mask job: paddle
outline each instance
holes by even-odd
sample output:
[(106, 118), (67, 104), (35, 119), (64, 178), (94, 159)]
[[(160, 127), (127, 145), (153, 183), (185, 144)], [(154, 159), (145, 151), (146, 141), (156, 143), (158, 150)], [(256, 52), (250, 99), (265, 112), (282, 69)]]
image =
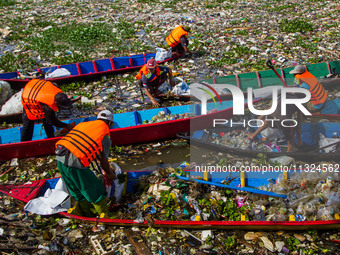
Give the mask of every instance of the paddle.
[(257, 189), (253, 188), (245, 187), (236, 187), (223, 184), (206, 181), (195, 179), (191, 179), (187, 177), (184, 177), (176, 175), (178, 179), (184, 180), (187, 181), (195, 181), (195, 182), (209, 185), (213, 185), (219, 187), (242, 191), (247, 192), (263, 195), (271, 196), (276, 197), (287, 198), (287, 195), (282, 194), (278, 194), (274, 192), (271, 192)]
[(288, 86), (286, 83), (275, 69), (271, 61), (271, 60), (268, 59), (266, 62), (266, 64), (269, 68), (273, 70), (274, 72), (278, 77), (284, 85), (285, 87), (289, 87)]

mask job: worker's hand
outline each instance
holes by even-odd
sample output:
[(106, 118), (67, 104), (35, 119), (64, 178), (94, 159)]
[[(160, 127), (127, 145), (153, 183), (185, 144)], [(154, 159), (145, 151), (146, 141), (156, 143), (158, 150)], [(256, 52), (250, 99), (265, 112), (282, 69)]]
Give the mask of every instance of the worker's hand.
[(81, 96), (78, 96), (74, 98), (73, 97), (71, 98), (70, 99), (71, 102), (73, 103), (81, 99)]
[(106, 175), (108, 179), (109, 183), (110, 183), (117, 178), (115, 172), (111, 167), (110, 170), (110, 171), (106, 173)]
[(69, 124), (68, 123), (67, 128), (69, 131), (73, 129), (75, 125), (75, 122), (73, 122)]
[(151, 100), (154, 107), (158, 107), (161, 105), (154, 99)]

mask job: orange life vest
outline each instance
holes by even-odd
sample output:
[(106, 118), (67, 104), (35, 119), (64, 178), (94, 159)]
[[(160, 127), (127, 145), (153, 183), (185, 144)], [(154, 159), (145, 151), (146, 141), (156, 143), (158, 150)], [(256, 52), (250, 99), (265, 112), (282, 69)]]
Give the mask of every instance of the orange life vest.
[(167, 44), (171, 47), (175, 47), (176, 45), (180, 44), (180, 38), (184, 35), (188, 35), (188, 31), (187, 33), (183, 28), (183, 26), (179, 26), (175, 28), (166, 39)]
[(54, 100), (56, 94), (62, 92), (60, 89), (55, 86), (49, 81), (42, 80), (38, 79), (33, 79), (27, 83), (23, 90), (22, 95), (21, 101), (25, 110), (27, 117), (31, 120), (44, 119), (45, 115), (42, 108), (40, 103), (43, 103), (51, 107), (54, 111), (58, 111), (59, 109)]
[(68, 149), (72, 153), (80, 160), (84, 167), (88, 167), (91, 162), (99, 155), (100, 155), (103, 150), (102, 142), (104, 137), (109, 134), (109, 128), (105, 122), (101, 120), (94, 120), (96, 121), (84, 122), (79, 124), (70, 131), (69, 133), (56, 143), (56, 148), (57, 145), (61, 145)]
[(299, 80), (300, 86), (303, 82), (309, 85), (309, 90), (311, 93), (311, 101), (313, 105), (322, 104), (327, 100), (327, 92), (322, 85), (315, 76), (310, 73), (310, 72), (307, 71), (302, 74), (297, 74), (296, 73), (295, 78)]
[(142, 78), (142, 74), (144, 74), (150, 83), (151, 82), (155, 80), (160, 76), (161, 72), (159, 68), (158, 69), (158, 65), (156, 65), (156, 69), (155, 73), (151, 73), (146, 66), (145, 64), (139, 71), (139, 72), (135, 77), (136, 79), (140, 79)]

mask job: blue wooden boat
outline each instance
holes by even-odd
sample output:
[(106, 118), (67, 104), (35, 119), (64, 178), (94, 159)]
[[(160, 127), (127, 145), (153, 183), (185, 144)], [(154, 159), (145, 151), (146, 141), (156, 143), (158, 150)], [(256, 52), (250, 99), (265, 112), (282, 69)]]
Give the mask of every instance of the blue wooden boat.
[[(136, 70), (142, 67), (151, 58), (155, 58), (156, 53), (148, 53), (146, 54), (141, 54), (118, 57), (75, 63), (56, 66), (41, 68), (34, 70), (35, 72), (42, 73), (50, 73), (54, 71), (59, 68), (64, 68), (68, 70), (71, 74), (70, 76), (54, 78), (47, 79), (47, 80), (55, 82), (59, 85), (67, 82), (71, 82), (77, 80), (84, 80), (97, 78), (104, 75), (118, 74)], [(12, 89), (19, 90), (24, 87), (26, 83), (30, 80), (30, 78), (22, 79), (18, 78), (20, 74), (18, 70), (17, 72), (0, 73), (0, 80), (6, 81), (11, 84)], [(159, 64), (176, 59), (181, 56), (176, 56), (157, 63)]]
[[(156, 140), (168, 139), (176, 137), (176, 133), (211, 127), (215, 118), (222, 118), (227, 119), (231, 117), (233, 113), (233, 101), (223, 101), (222, 104), (207, 103), (207, 110), (210, 111), (216, 109), (215, 111), (201, 116), (201, 104), (196, 104), (152, 109), (116, 114), (114, 114), (114, 128), (110, 130), (112, 145), (119, 145), (150, 142)], [(46, 139), (45, 133), (41, 124), (36, 124), (34, 129), (33, 140), (26, 142), (20, 142), (22, 127), (18, 127), (0, 130), (0, 160), (9, 160), (13, 158), (21, 158), (52, 154), (54, 153), (54, 146), (60, 137)], [(193, 117), (175, 119), (154, 123), (150, 123), (153, 117), (161, 111), (164, 111), (165, 114), (175, 118), (175, 115), (187, 113)], [(65, 123), (70, 123), (75, 122), (75, 124), (85, 121), (95, 120), (97, 117), (90, 117), (86, 118), (82, 118), (66, 120)]]
[[(300, 150), (292, 152), (286, 152), (285, 150), (286, 144), (280, 144), (273, 149), (275, 150), (270, 150), (270, 146), (264, 146), (269, 149), (266, 151), (255, 150), (250, 148), (242, 149), (217, 143), (221, 137), (223, 137), (226, 132), (236, 132), (243, 127), (221, 127), (212, 129), (195, 131), (193, 134), (185, 133), (181, 133), (177, 135), (178, 137), (190, 140), (191, 144), (211, 149), (215, 151), (231, 153), (232, 154), (241, 155), (247, 157), (256, 157), (260, 153), (265, 155), (270, 158), (282, 156), (289, 156), (294, 158), (294, 159), (306, 161), (323, 161), (338, 160), (340, 157), (340, 141), (332, 143), (334, 145), (323, 148), (337, 147), (333, 152), (324, 153), (324, 151), (320, 152), (319, 142), (321, 134), (326, 138), (340, 138), (340, 123), (304, 123), (302, 126), (302, 131), (301, 138), (305, 145), (304, 148), (305, 151)], [(273, 145), (268, 142), (263, 141), (263, 144)], [(260, 133), (256, 139), (261, 139)]]

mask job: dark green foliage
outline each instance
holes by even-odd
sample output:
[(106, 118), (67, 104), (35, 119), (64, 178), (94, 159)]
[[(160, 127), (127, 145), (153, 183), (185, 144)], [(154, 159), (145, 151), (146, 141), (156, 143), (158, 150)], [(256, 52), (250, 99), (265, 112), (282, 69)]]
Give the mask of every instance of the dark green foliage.
[(293, 20), (283, 19), (280, 25), (281, 30), (288, 33), (302, 32), (312, 31), (314, 30), (314, 26), (313, 23), (303, 20), (297, 18)]

